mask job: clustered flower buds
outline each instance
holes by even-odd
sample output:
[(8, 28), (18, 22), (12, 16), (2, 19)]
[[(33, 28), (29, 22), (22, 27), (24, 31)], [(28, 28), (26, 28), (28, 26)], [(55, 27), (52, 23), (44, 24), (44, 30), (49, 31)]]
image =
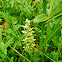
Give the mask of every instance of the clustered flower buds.
[(30, 22), (27, 18), (26, 21), (24, 22), (26, 22), (25, 26), (21, 26), (24, 28), (24, 31), (21, 31), (24, 33), (25, 37), (25, 39), (23, 39), (24, 43), (24, 47), (23, 45), (24, 50), (28, 52), (30, 55), (33, 51), (35, 46), (35, 41), (34, 43), (35, 40), (33, 35), (34, 31), (31, 29), (34, 29), (29, 27), (30, 23)]

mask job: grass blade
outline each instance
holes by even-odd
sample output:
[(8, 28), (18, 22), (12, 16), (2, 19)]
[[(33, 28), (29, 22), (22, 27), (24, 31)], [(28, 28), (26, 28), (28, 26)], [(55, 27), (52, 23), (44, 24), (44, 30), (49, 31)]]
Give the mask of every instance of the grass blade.
[(2, 28), (0, 28), (0, 43), (2, 39)]
[(10, 46), (9, 47), (11, 48), (16, 52), (22, 57), (28, 61), (28, 62), (32, 62), (31, 61), (18, 52), (18, 51)]
[(48, 38), (44, 41), (43, 45), (40, 46), (40, 47), (33, 57), (33, 59), (37, 58), (35, 57), (38, 56), (38, 55), (42, 49), (45, 45), (55, 33), (62, 27), (62, 25), (58, 27)]

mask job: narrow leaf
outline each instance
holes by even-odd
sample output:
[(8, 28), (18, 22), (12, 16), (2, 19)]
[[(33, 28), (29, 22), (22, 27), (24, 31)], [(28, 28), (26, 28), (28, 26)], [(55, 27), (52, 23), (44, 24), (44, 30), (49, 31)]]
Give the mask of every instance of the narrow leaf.
[(12, 38), (4, 45), (4, 49), (6, 49), (11, 43), (12, 45), (13, 38)]
[(48, 42), (53, 35), (62, 27), (62, 25), (60, 26), (51, 34), (50, 35), (44, 42), (43, 45), (42, 44), (38, 50), (38, 53), (37, 51), (33, 57), (34, 60), (36, 56), (38, 56), (43, 47), (45, 46), (46, 42)]
[(2, 28), (0, 28), (0, 43), (2, 39)]

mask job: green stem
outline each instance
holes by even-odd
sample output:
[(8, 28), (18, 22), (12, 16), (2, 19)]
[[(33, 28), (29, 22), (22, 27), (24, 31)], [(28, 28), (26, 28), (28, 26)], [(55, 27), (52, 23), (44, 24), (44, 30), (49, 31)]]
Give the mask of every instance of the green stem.
[(41, 52), (41, 56), (42, 54), (48, 58), (52, 61), (55, 62), (55, 61), (45, 54), (44, 55), (41, 51), (40, 54)]
[(2, 28), (0, 28), (0, 44), (2, 40)]
[[(52, 10), (53, 4), (53, 0), (51, 0), (50, 3), (50, 9), (48, 17), (50, 17)], [(47, 26), (46, 38), (48, 38), (49, 34), (50, 34), (49, 31), (49, 25), (50, 23), (48, 21)], [(45, 54), (47, 51), (47, 42), (45, 48)]]
[(54, 0), (51, 0), (50, 3), (50, 9), (48, 17), (49, 16), (50, 16), (52, 11), (53, 3)]
[[(47, 9), (47, 0), (43, 0), (43, 11), (46, 15)], [(43, 34), (45, 33), (42, 33), (42, 42), (44, 42), (43, 39)], [(43, 61), (42, 62), (46, 61), (45, 60), (44, 55), (43, 56)], [(44, 46), (43, 49), (43, 54), (45, 51), (44, 50)], [(43, 30), (45, 28), (42, 28), (42, 32)]]
[(47, 0), (43, 0), (44, 5), (43, 6), (43, 12), (46, 13), (47, 5)]
[(62, 47), (62, 41), (58, 48), (57, 52), (54, 58), (55, 61), (56, 59), (60, 53), (61, 45)]
[(28, 61), (28, 62), (32, 62), (31, 61), (18, 52), (17, 50), (10, 46), (9, 47), (11, 48), (16, 52), (22, 57)]

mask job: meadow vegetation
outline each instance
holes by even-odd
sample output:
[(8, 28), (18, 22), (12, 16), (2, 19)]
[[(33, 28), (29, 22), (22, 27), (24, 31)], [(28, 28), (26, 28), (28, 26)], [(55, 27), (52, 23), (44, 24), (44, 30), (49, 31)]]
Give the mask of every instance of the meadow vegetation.
[(0, 0), (0, 62), (62, 62), (62, 0)]

